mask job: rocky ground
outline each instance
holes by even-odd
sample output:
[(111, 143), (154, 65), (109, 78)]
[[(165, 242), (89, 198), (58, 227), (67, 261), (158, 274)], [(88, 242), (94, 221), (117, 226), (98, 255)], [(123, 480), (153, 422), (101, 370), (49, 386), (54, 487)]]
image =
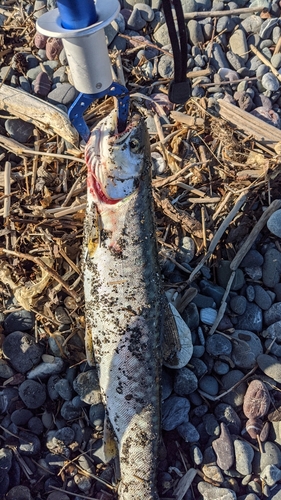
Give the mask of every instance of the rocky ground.
[[(132, 104), (145, 116), (150, 135), (153, 164), (153, 187), (160, 260), (166, 294), (183, 318), (184, 344), (189, 345), (186, 365), (173, 369), (163, 366), (162, 417), (163, 441), (160, 455), (158, 485), (160, 499), (233, 500), (281, 499), (281, 205), (280, 193), (281, 29), (279, 2), (263, 0), (228, 2), (205, 0), (182, 0), (188, 33), (188, 66), (192, 96), (184, 106), (172, 106), (167, 97), (167, 88), (173, 73), (173, 60), (160, 0), (141, 2), (122, 1), (120, 16), (105, 30), (115, 75), (129, 88)], [(83, 153), (70, 128), (68, 136), (51, 124), (46, 132), (46, 116), (37, 121), (30, 107), (24, 117), (20, 103), (22, 96), (18, 89), (66, 112), (76, 95), (61, 42), (36, 34), (35, 19), (54, 6), (53, 0), (20, 1), (2, 0), (0, 8), (1, 41), (0, 94), (0, 213), (2, 225), (0, 229), (1, 350), (0, 365), (0, 497), (9, 500), (63, 500), (87, 498), (106, 500), (116, 498), (115, 464), (104, 465), (102, 442), (104, 410), (101, 402), (96, 373), (85, 361), (81, 249), (86, 193), (86, 170)], [(90, 127), (113, 108), (113, 100), (105, 98), (93, 104), (84, 117)], [(18, 107), (5, 97), (11, 88)]]

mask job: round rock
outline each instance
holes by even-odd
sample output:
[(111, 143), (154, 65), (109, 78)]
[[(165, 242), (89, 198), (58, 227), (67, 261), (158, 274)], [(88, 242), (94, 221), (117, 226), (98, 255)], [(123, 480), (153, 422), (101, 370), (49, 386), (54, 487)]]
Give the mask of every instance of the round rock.
[(233, 297), (232, 297), (230, 301), (230, 306), (232, 310), (235, 314), (242, 315), (244, 314), (247, 306), (247, 301), (245, 297), (243, 296), (238, 295)]
[(234, 441), (235, 461), (236, 465), (235, 465), (237, 472), (245, 476), (252, 473), (252, 463), (254, 456), (254, 451), (250, 444), (245, 441), (242, 441), (236, 438)]
[(22, 143), (26, 143), (31, 136), (32, 136), (34, 128), (33, 124), (20, 119), (7, 119), (5, 122), (5, 128), (10, 137), (18, 142)]
[(19, 331), (15, 331), (9, 334), (5, 339), (3, 345), (3, 351), (6, 357), (9, 358), (11, 364), (17, 371), (21, 373), (25, 373), (29, 370), (40, 361), (41, 356), (44, 350), (40, 344), (35, 343), (35, 339), (30, 335), (26, 333)]
[(33, 380), (26, 380), (19, 386), (19, 393), (20, 397), (26, 406), (28, 408), (33, 409), (38, 408), (43, 405), (46, 399), (46, 390), (45, 385), (40, 383)]
[(73, 387), (76, 392), (80, 396), (81, 400), (88, 404), (98, 404), (101, 400), (99, 381), (98, 379), (97, 372), (93, 369), (79, 374), (75, 379), (73, 383)]
[(77, 96), (77, 92), (74, 86), (73, 86), (68, 83), (61, 83), (63, 84), (58, 84), (57, 87), (48, 94), (48, 101), (54, 105), (59, 104), (63, 104), (66, 106), (70, 104), (74, 101)]
[(265, 254), (264, 256), (263, 273), (262, 277), (264, 285), (272, 289), (280, 280), (281, 270), (281, 254), (278, 250), (274, 248), (270, 248)]
[[(245, 382), (241, 382), (234, 390), (222, 397), (222, 401), (236, 408), (242, 406), (245, 394), (247, 387)], [(244, 373), (242, 371), (234, 369), (229, 371), (226, 375), (222, 376), (221, 380), (223, 384), (223, 392), (229, 389), (244, 377)]]
[(258, 336), (253, 333), (249, 331), (241, 330), (236, 330), (232, 336), (232, 338), (238, 341), (233, 343), (233, 347), (231, 357), (237, 368), (252, 369), (256, 363), (256, 359), (258, 355), (263, 353), (263, 348), (260, 340)]
[(6, 318), (4, 322), (4, 327), (5, 333), (10, 333), (14, 332), (18, 330), (24, 332), (30, 330), (34, 328), (35, 322), (35, 316), (32, 311), (20, 310), (22, 311), (11, 312)]
[(269, 218), (267, 222), (267, 226), (270, 232), (276, 236), (280, 238), (281, 236), (281, 209), (277, 210), (269, 217)]
[(188, 416), (190, 408), (190, 404), (188, 399), (174, 395), (170, 396), (162, 405), (162, 428), (167, 431), (172, 430), (179, 426), (184, 422), (188, 420)]
[(262, 354), (257, 357), (257, 362), (259, 367), (267, 376), (272, 378), (274, 380), (279, 383), (281, 383), (281, 366), (280, 361), (279, 361), (275, 358), (267, 354)]
[(239, 330), (249, 330), (250, 327), (253, 332), (260, 332), (262, 329), (263, 321), (263, 317), (261, 308), (257, 305), (253, 303), (248, 303), (245, 312), (242, 316), (238, 316), (237, 319), (236, 328)]
[(232, 348), (232, 344), (229, 339), (228, 339), (222, 335), (218, 334), (214, 334), (210, 336), (209, 336), (206, 341), (206, 349), (208, 353), (209, 354), (213, 356), (227, 355), (231, 354)]
[(185, 367), (182, 368), (176, 371), (174, 378), (174, 391), (180, 396), (184, 396), (189, 394), (193, 392), (197, 389), (198, 385), (198, 381), (197, 378), (193, 372), (189, 369)]

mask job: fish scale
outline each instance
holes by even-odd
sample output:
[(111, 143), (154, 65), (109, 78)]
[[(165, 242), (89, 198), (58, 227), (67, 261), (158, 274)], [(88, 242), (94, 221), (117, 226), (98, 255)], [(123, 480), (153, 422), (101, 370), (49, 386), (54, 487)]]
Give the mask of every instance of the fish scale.
[(92, 343), (95, 362), (98, 372), (102, 396), (108, 418), (117, 442), (121, 477), (118, 493), (120, 500), (157, 500), (156, 478), (160, 425), (160, 376), (162, 364), (160, 342), (163, 291), (158, 263), (151, 186), (151, 166), (148, 133), (142, 120), (129, 125), (125, 132), (115, 135), (116, 114), (112, 112), (92, 133), (85, 152), (88, 169), (88, 200), (84, 234), (84, 276), (85, 304), (88, 338), (87, 344)]

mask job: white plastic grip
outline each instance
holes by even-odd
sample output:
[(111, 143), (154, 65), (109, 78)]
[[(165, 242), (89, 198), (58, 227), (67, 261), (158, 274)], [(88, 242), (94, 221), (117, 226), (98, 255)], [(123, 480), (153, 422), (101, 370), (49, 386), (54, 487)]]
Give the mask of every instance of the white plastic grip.
[(36, 25), (38, 31), (46, 36), (50, 37), (61, 38), (65, 49), (74, 85), (79, 92), (90, 94), (95, 94), (103, 91), (110, 87), (112, 83), (111, 63), (109, 58), (105, 36), (104, 29), (119, 13), (120, 7), (118, 0), (96, 0), (95, 4), (98, 21), (94, 24), (86, 28), (78, 29), (63, 29), (60, 16), (58, 9), (52, 10), (38, 18)]

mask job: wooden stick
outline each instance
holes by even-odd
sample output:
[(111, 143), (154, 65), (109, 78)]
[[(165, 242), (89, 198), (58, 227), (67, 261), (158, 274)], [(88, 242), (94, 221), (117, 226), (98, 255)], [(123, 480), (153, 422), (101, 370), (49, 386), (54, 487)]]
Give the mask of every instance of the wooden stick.
[(260, 12), (264, 10), (264, 7), (259, 6), (253, 7), (234, 9), (229, 10), (213, 11), (205, 11), (199, 12), (185, 13), (183, 17), (187, 20), (198, 18), (215, 17), (220, 17), (234, 15), (238, 15), (246, 13), (255, 12)]
[(267, 222), (270, 216), (277, 210), (281, 208), (281, 200), (278, 199), (273, 201), (269, 207), (267, 208), (253, 228), (246, 240), (235, 256), (230, 265), (231, 270), (235, 271), (239, 266), (244, 257), (250, 249), (255, 240), (264, 226)]
[(11, 181), (10, 183), (11, 175), (11, 163), (7, 161), (6, 163), (5, 161), (4, 181), (4, 197), (5, 195), (4, 202), (4, 209), (3, 218), (6, 219), (9, 217), (11, 201), (11, 196), (10, 198), (11, 190)]
[(197, 274), (208, 259), (211, 256), (225, 231), (242, 206), (245, 202), (247, 198), (247, 193), (244, 193), (239, 196), (234, 206), (225, 219), (219, 227), (212, 240), (209, 246), (209, 248), (205, 256), (201, 260), (197, 266), (193, 270), (188, 281), (188, 285), (194, 280)]
[(43, 269), (51, 275), (53, 279), (54, 279), (71, 295), (77, 302), (81, 301), (79, 296), (75, 291), (71, 289), (67, 283), (60, 277), (56, 271), (55, 271), (44, 262), (41, 258), (32, 256), (32, 255), (20, 252), (9, 250), (3, 248), (1, 251), (2, 252), (6, 254), (14, 256), (19, 258), (22, 259), (30, 260), (31, 261)]
[(271, 64), (271, 63), (254, 45), (250, 44), (250, 48), (255, 55), (266, 65), (270, 68), (271, 72), (275, 75), (277, 79), (281, 82), (281, 76), (277, 69)]

